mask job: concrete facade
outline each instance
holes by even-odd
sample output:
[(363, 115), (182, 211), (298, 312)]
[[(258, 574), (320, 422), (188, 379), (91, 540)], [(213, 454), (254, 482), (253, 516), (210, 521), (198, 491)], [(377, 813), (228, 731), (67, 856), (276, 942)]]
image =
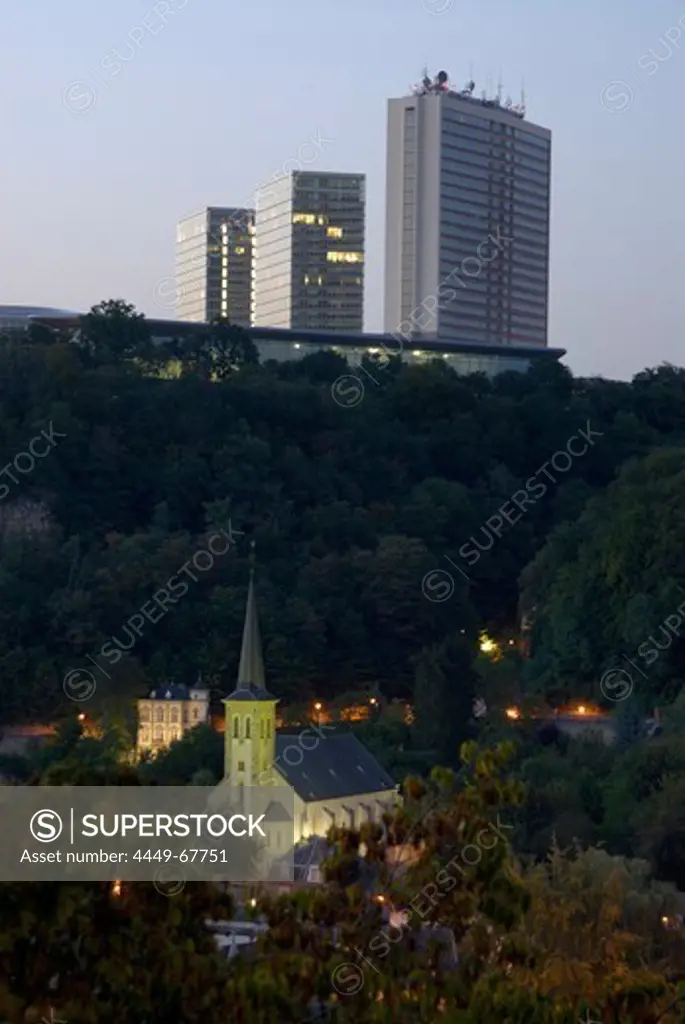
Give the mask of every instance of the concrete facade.
[(435, 339), (447, 342), (546, 346), (547, 340), (551, 132), (522, 118), (522, 109), (473, 98), (467, 89), (459, 93), (433, 84), (410, 96), (389, 101), (387, 146), (385, 331), (416, 340)]

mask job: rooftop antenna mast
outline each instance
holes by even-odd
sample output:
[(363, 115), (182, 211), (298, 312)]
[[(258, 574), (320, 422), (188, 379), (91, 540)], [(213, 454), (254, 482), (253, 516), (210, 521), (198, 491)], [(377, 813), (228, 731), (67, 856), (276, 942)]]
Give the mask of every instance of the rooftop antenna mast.
[(502, 69), (500, 68), (498, 80), (497, 95), (497, 101), (498, 105), (501, 105), (502, 99), (503, 88), (502, 77)]

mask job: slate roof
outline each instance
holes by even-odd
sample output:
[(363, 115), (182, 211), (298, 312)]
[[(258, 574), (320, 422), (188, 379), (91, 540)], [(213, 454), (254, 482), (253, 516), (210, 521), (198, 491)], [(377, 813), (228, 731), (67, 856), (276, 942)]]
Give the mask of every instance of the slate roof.
[(157, 700), (167, 699), (176, 701), (189, 699), (189, 691), (187, 686), (183, 684), (170, 683), (165, 686), (158, 687), (150, 692), (148, 699)]
[(297, 735), (279, 732), (276, 736), (276, 755), (275, 766), (303, 801), (310, 802), (384, 791), (395, 791), (396, 785), (390, 776), (361, 742), (351, 733), (342, 733), (325, 736), (312, 749), (306, 749), (297, 743)]

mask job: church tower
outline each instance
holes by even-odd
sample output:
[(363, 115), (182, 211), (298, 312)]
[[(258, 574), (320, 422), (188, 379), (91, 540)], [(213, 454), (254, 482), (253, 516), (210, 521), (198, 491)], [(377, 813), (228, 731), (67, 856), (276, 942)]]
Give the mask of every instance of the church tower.
[(237, 686), (223, 701), (225, 708), (225, 752), (224, 777), (233, 786), (269, 785), (275, 755), (276, 705), (279, 701), (266, 690), (264, 669), (256, 606), (254, 578), (254, 566), (251, 566)]

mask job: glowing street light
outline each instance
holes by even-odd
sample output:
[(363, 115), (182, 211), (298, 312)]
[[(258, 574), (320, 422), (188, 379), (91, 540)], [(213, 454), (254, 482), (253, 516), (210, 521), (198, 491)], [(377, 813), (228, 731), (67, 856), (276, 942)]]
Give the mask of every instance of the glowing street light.
[(514, 707), (506, 708), (506, 715), (509, 719), (514, 720), (518, 720), (520, 717), (520, 712), (518, 708)]

